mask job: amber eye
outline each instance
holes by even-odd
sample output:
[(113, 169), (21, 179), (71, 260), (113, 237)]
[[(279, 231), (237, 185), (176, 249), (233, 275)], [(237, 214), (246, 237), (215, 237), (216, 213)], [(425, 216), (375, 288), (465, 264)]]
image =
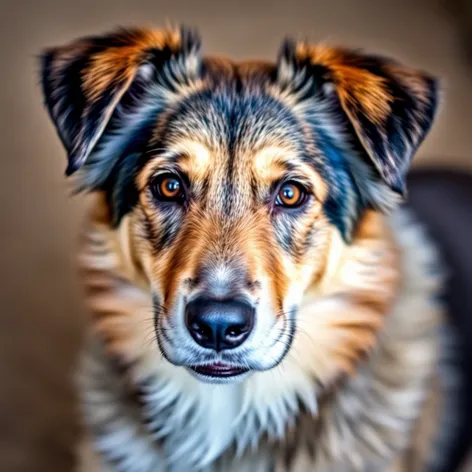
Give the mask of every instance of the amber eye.
[(276, 197), (276, 201), (275, 202), (277, 206), (281, 206), (287, 208), (294, 208), (300, 206), (306, 200), (307, 194), (306, 192), (300, 184), (293, 182), (285, 182), (280, 188)]
[(156, 177), (152, 184), (151, 188), (154, 196), (157, 200), (163, 201), (182, 202), (185, 197), (184, 191), (184, 187), (181, 180), (176, 176), (171, 174), (159, 175), (161, 176)]

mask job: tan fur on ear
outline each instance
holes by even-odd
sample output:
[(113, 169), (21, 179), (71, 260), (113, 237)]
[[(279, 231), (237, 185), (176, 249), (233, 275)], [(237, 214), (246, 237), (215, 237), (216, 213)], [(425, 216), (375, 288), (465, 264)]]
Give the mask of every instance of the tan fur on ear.
[(331, 47), (324, 45), (313, 45), (301, 43), (296, 46), (296, 54), (301, 61), (310, 60), (311, 63), (320, 65), (330, 70), (330, 76), (328, 80), (332, 80), (335, 86), (342, 105), (347, 110), (353, 107), (368, 115), (373, 123), (379, 125), (385, 121), (391, 111), (390, 103), (393, 99), (386, 85), (386, 79), (367, 70), (360, 68), (352, 58), (352, 53), (341, 48)]
[(171, 51), (177, 52), (181, 46), (181, 35), (179, 30), (164, 30), (138, 29), (126, 33), (126, 45), (122, 45), (108, 48), (90, 57), (89, 67), (85, 72), (83, 79), (83, 87), (85, 94), (89, 100), (96, 100), (101, 94), (115, 83), (127, 83), (132, 80), (139, 65), (145, 61), (149, 50), (156, 49), (160, 50), (167, 46)]

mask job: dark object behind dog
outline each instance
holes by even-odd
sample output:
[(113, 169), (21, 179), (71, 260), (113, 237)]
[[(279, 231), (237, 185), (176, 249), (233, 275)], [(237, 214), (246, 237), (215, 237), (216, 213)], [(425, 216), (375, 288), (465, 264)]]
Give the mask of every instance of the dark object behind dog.
[(438, 169), (426, 169), (424, 170), (414, 170), (410, 173), (408, 185), (409, 193), (408, 202), (442, 249), (443, 257), (449, 269), (449, 277), (445, 296), (447, 304), (450, 308), (451, 322), (461, 337), (462, 350), (461, 367), (465, 375), (466, 384), (458, 403), (461, 412), (462, 424), (456, 438), (450, 438), (449, 460), (443, 471), (455, 471), (463, 464), (471, 445), (472, 437), (472, 351), (470, 347), (472, 343), (472, 251), (471, 247), (472, 235), (472, 176), (466, 172)]

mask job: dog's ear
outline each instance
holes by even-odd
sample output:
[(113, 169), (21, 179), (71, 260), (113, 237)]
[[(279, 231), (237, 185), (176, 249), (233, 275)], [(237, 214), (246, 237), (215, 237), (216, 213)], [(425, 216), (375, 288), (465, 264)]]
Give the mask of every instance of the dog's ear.
[(156, 114), (185, 87), (190, 87), (199, 75), (200, 63), (199, 53), (200, 43), (198, 36), (193, 32), (182, 28), (174, 30), (121, 29), (104, 36), (83, 38), (71, 44), (45, 51), (41, 58), (41, 78), (46, 105), (68, 155), (68, 164), (66, 174), (70, 175), (85, 165), (90, 166), (89, 186), (98, 186), (107, 172), (126, 150), (132, 140), (138, 136), (142, 127), (156, 119)]
[[(352, 171), (370, 204), (386, 207), (392, 202), (382, 202), (382, 186), (393, 199), (400, 200), (405, 191), (405, 180), (408, 169), (415, 152), (430, 128), (437, 109), (437, 81), (425, 73), (407, 67), (385, 58), (365, 55), (357, 51), (286, 41), (279, 56), (278, 81), (286, 89), (291, 89), (298, 97), (298, 103), (303, 103), (304, 112), (312, 115), (310, 119), (326, 132), (337, 134), (333, 139), (346, 141), (350, 148), (347, 153), (354, 167)], [(366, 177), (372, 186), (366, 189)], [(353, 159), (353, 152), (358, 156)]]

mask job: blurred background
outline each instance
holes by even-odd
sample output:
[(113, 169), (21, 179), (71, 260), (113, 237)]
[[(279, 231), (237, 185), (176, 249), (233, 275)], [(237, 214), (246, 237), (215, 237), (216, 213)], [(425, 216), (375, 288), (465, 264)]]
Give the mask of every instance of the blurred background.
[(472, 0), (242, 0), (230, 2), (223, 0), (0, 0), (0, 116), (1, 156), (0, 185), (1, 207), (0, 248), (0, 472), (67, 472), (72, 468), (72, 446), (77, 432), (71, 379), (75, 358), (83, 330), (84, 316), (74, 265), (76, 235), (81, 222), (84, 202), (69, 198), (64, 178), (65, 156), (44, 108), (38, 82), (37, 54), (45, 47), (63, 43), (82, 35), (102, 32), (119, 25), (163, 25), (167, 20), (199, 27), (206, 53), (229, 54), (235, 57), (274, 58), (282, 40), (287, 35), (344, 44), (394, 56), (413, 65), (426, 69), (442, 78), (444, 97), (441, 114), (415, 161), (416, 166), (444, 166), (472, 170), (472, 128), (469, 120), (472, 106)]

